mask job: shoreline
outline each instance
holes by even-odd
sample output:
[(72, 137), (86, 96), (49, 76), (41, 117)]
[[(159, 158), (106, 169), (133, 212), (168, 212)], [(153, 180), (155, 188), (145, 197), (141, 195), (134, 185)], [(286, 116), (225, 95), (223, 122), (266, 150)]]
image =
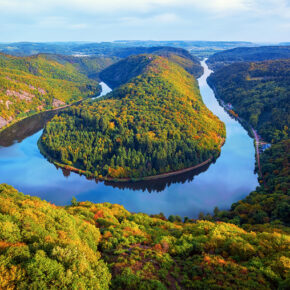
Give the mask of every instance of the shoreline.
[(223, 99), (219, 97), (216, 91), (216, 89), (213, 83), (207, 81), (207, 82), (209, 86), (213, 91), (215, 96), (219, 103), (228, 114), (239, 122), (243, 128), (247, 131), (248, 134), (253, 140), (255, 151), (255, 160), (257, 164), (258, 168), (258, 176), (262, 178), (261, 168), (260, 161), (260, 155), (259, 150), (257, 144), (259, 144), (259, 139), (257, 133), (257, 131), (245, 120), (238, 116), (238, 117), (234, 115), (225, 107)]
[(97, 97), (87, 97), (66, 105), (59, 107), (51, 109), (49, 109), (33, 113), (24, 117), (17, 119), (19, 118), (14, 119), (6, 125), (4, 127), (0, 128), (0, 133), (1, 133), (12, 126), (24, 120), (36, 115), (44, 113), (52, 112), (65, 109), (74, 105), (77, 105), (85, 101), (85, 100), (94, 99), (100, 97), (102, 90)]
[[(90, 172), (85, 171), (69, 165), (63, 164), (58, 161), (54, 159), (46, 152), (41, 143), (40, 138), (37, 143), (39, 149), (41, 154), (50, 162), (56, 166), (62, 169), (69, 170), (70, 172), (74, 172), (80, 174), (80, 175), (84, 175), (89, 178), (93, 178), (96, 180), (100, 181), (121, 182), (131, 182), (146, 181), (163, 179), (168, 177), (175, 176), (192, 171), (210, 163), (213, 161), (213, 156), (208, 159), (196, 165), (178, 170), (162, 173), (155, 175), (148, 176), (142, 177), (133, 177), (121, 178), (101, 177), (97, 177), (93, 174)], [(225, 141), (224, 139), (220, 145), (220, 148), (224, 145)]]
[(61, 110), (77, 104), (89, 98), (86, 98), (64, 106), (52, 109), (49, 109), (41, 111), (34, 113), (31, 114), (21, 118), (14, 119), (6, 125), (4, 127), (0, 128), (0, 133), (4, 131), (14, 125), (24, 120), (37, 115), (39, 114), (51, 112)]

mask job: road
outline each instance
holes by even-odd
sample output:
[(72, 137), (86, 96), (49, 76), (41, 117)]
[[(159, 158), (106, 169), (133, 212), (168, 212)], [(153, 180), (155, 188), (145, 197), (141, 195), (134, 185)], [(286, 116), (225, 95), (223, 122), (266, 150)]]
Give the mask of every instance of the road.
[(256, 131), (252, 128), (252, 131), (254, 135), (255, 141), (256, 153), (257, 157), (257, 161), (259, 172), (259, 174), (262, 178), (262, 175), (260, 163), (259, 147), (259, 137)]

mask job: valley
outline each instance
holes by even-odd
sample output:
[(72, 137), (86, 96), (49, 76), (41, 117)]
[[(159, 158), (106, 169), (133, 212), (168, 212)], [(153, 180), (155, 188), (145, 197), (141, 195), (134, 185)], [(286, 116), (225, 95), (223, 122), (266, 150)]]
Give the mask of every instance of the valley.
[[(157, 213), (161, 211), (168, 216), (171, 214), (183, 216), (197, 217), (200, 212), (212, 212), (215, 206), (224, 209), (229, 208), (232, 203), (245, 196), (257, 186), (257, 176), (254, 172), (255, 154), (253, 142), (241, 125), (227, 114), (217, 101), (206, 80), (210, 73), (205, 62), (201, 62), (206, 73), (198, 80), (202, 98), (205, 105), (226, 125), (227, 138), (220, 155), (214, 163), (187, 173), (176, 176), (154, 181), (144, 181), (129, 183), (107, 182), (96, 182), (73, 172), (59, 169), (45, 159), (37, 147), (37, 142), (42, 133), (42, 127), (37, 124), (45, 125), (46, 121), (34, 120), (34, 116), (30, 122), (17, 124), (6, 130), (6, 135), (0, 134), (0, 140), (9, 140), (9, 142), (1, 143), (0, 156), (1, 181), (12, 185), (27, 194), (33, 194), (59, 205), (67, 205), (75, 194), (78, 200), (89, 200), (93, 202), (108, 202), (122, 204), (129, 210), (134, 212)], [(26, 136), (20, 135), (24, 132), (28, 132)], [(176, 205), (172, 209), (172, 204)]]
[[(83, 51), (97, 51), (103, 55), (77, 57), (69, 55), (47, 54), (24, 57), (0, 55), (0, 100), (2, 129), (0, 133), (0, 289), (274, 289), (289, 289), (290, 211), (289, 182), (289, 60), (287, 47), (244, 47), (217, 53), (200, 62), (181, 48), (155, 47), (127, 47), (126, 41), (120, 48), (112, 44), (79, 44)], [(59, 43), (58, 49), (76, 50), (74, 43), (64, 46)], [(35, 48), (51, 50), (55, 45), (35, 44)], [(27, 52), (33, 47), (27, 43)]]
[(27, 57), (16, 57), (3, 54), (0, 54), (0, 83), (1, 87), (0, 94), (0, 130), (26, 117), (45, 111), (67, 106), (83, 99), (97, 96), (100, 92), (100, 87), (96, 79), (89, 73), (92, 68), (96, 74), (100, 68), (114, 62), (101, 58), (89, 58), (89, 64), (85, 62), (85, 59), (47, 55), (39, 55)]

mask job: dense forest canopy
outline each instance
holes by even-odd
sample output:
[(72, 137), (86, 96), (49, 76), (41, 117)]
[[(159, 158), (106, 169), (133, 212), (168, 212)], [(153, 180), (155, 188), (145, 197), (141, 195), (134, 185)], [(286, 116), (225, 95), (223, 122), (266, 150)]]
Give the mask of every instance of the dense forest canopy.
[(248, 62), (269, 60), (284, 59), (290, 59), (290, 45), (286, 46), (270, 46), (248, 47), (240, 47), (218, 52), (210, 56), (207, 62), (210, 68), (216, 70), (226, 65), (231, 64), (235, 62), (244, 62), (244, 61)]
[(241, 63), (236, 63), (221, 69), (216, 72), (209, 77), (209, 83), (214, 86), (218, 96), (228, 103), (233, 104), (233, 110), (241, 117), (250, 123), (252, 127), (258, 130), (259, 134), (269, 142), (273, 143), (288, 138), (290, 119), (290, 59), (285, 60), (276, 60), (259, 62)]
[(23, 195), (10, 186), (3, 184), (0, 188), (0, 286), (7, 289), (24, 289), (28, 288), (43, 289), (59, 288), (82, 289), (154, 289), (286, 289), (289, 282), (289, 255), (290, 235), (280, 230), (266, 229), (262, 231), (247, 231), (230, 223), (203, 221), (192, 221), (185, 219), (184, 224), (179, 217), (169, 217), (168, 221), (163, 214), (152, 216), (140, 213), (132, 214), (119, 205), (106, 203), (96, 204), (72, 200), (72, 205), (62, 208), (33, 197)]
[(8, 185), (0, 185), (0, 289), (108, 289), (111, 276), (106, 265), (101, 258), (98, 249), (98, 244), (101, 237), (99, 229), (77, 216), (73, 216), (64, 209), (34, 197), (25, 196)]
[(79, 73), (83, 74), (89, 78), (98, 80), (99, 78), (99, 73), (107, 67), (118, 61), (121, 58), (115, 56), (111, 57), (99, 56), (75, 56), (55, 54), (42, 54), (40, 55), (48, 60), (52, 60), (64, 65), (71, 65), (75, 67)]
[(225, 135), (224, 124), (208, 110), (202, 101), (196, 80), (180, 66), (162, 57), (153, 55), (130, 56), (126, 61), (120, 61), (127, 68), (135, 67), (140, 74), (115, 90), (104, 99), (72, 107), (54, 118), (45, 128), (40, 141), (40, 148), (53, 159), (61, 163), (83, 170), (99, 178), (107, 177), (112, 178), (138, 178), (181, 169), (193, 166), (210, 159), (218, 157)]
[(203, 69), (200, 64), (197, 58), (193, 56), (187, 51), (183, 49), (178, 48), (166, 47), (137, 47), (133, 48), (127, 48), (122, 50), (118, 55), (118, 57), (126, 57), (132, 55), (137, 55), (135, 56), (116, 63), (103, 70), (100, 74), (100, 78), (112, 88), (117, 87), (127, 82), (132, 78), (140, 74), (150, 61), (146, 58), (140, 59), (138, 54), (152, 54), (161, 56), (165, 57), (171, 61), (178, 64), (184, 68), (188, 72), (193, 75), (197, 78), (202, 75)]
[(277, 225), (282, 224), (290, 226), (290, 201), (289, 190), (290, 186), (289, 167), (289, 148), (290, 144), (289, 137), (289, 116), (290, 110), (289, 106), (290, 94), (290, 59), (285, 60), (274, 60), (268, 61), (232, 64), (219, 70), (210, 76), (209, 81), (210, 85), (215, 89), (217, 96), (227, 103), (231, 103), (236, 114), (245, 120), (268, 142), (272, 143), (271, 147), (260, 154), (261, 170), (261, 174), (259, 177), (260, 186), (246, 198), (232, 205), (231, 211), (222, 211), (217, 214), (215, 218), (217, 220), (229, 221), (238, 224), (242, 224), (246, 227), (251, 228), (255, 225), (271, 223), (273, 225)]
[[(39, 55), (28, 57), (17, 57), (0, 54), (0, 128), (12, 121), (37, 112), (63, 106), (86, 97), (97, 96), (100, 92), (100, 87), (97, 81), (89, 78), (84, 72), (84, 64), (85, 60), (71, 61), (60, 61), (60, 57), (55, 57), (44, 55)], [(94, 61), (91, 65), (96, 68), (98, 61)], [(111, 60), (108, 65), (112, 63)]]
[(262, 153), (260, 158), (262, 175), (259, 177), (260, 185), (256, 190), (252, 192), (244, 199), (233, 204), (230, 210), (225, 210), (217, 211), (214, 217), (209, 217), (209, 220), (230, 222), (238, 225), (242, 225), (245, 229), (264, 229), (264, 225), (271, 228), (278, 227), (282, 225), (290, 227), (290, 197), (289, 190), (290, 186), (289, 169), (290, 141), (288, 139), (276, 143)]
[(142, 56), (138, 55), (136, 56), (132, 56), (128, 58), (122, 60), (112, 65), (100, 72), (100, 77), (109, 87), (113, 89), (128, 82), (131, 79), (143, 73), (147, 66), (151, 63), (151, 58), (145, 55)]

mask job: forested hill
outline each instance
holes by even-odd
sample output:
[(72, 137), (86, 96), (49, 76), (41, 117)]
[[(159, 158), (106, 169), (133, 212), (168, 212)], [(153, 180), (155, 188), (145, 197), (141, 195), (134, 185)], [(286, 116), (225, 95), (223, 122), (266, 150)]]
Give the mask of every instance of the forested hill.
[(112, 88), (119, 86), (125, 83), (130, 79), (140, 74), (142, 70), (149, 63), (146, 60), (146, 56), (141, 62), (139, 56), (136, 54), (152, 54), (161, 56), (165, 57), (171, 61), (176, 63), (184, 68), (184, 69), (197, 78), (203, 74), (203, 70), (198, 59), (185, 50), (180, 48), (164, 47), (135, 47), (133, 48), (121, 49), (116, 55), (119, 57), (123, 57), (132, 55), (132, 57), (120, 61), (107, 68), (100, 73), (100, 78), (105, 82)]
[(233, 64), (217, 71), (209, 77), (209, 82), (215, 89), (217, 93), (224, 101), (233, 105), (233, 110), (240, 116), (248, 121), (262, 136), (266, 140), (271, 143), (279, 141), (288, 137), (288, 128), (290, 121), (290, 59), (285, 60), (277, 60), (258, 62), (240, 63)]
[(102, 204), (94, 204), (90, 202), (78, 202), (73, 198), (71, 206), (59, 207), (34, 197), (24, 195), (8, 185), (0, 184), (0, 284), (2, 289), (153, 289), (289, 289), (289, 251), (290, 235), (280, 230), (267, 229), (260, 231), (247, 231), (233, 224), (221, 222), (195, 221), (185, 219), (184, 223), (177, 217), (172, 216), (167, 220), (163, 214), (151, 216), (142, 213), (132, 214), (119, 205), (106, 203)]
[(100, 76), (101, 80), (105, 82), (109, 87), (113, 89), (121, 85), (127, 83), (131, 79), (143, 73), (144, 69), (151, 63), (151, 57), (147, 55), (139, 55), (135, 56), (131, 56), (116, 63), (112, 65), (100, 72)]
[(67, 61), (62, 63), (43, 55), (38, 55), (30, 57), (18, 57), (0, 54), (0, 129), (12, 121), (37, 112), (62, 106), (89, 96), (97, 96), (100, 92), (100, 87), (97, 81), (91, 79), (78, 68), (74, 65)]
[(271, 147), (260, 154), (261, 172), (259, 178), (260, 186), (246, 198), (232, 205), (231, 211), (223, 211), (218, 214), (217, 219), (225, 221), (230, 220), (238, 224), (244, 224), (248, 226), (255, 224), (266, 224), (270, 222), (277, 225), (281, 223), (290, 227), (290, 203), (289, 190), (290, 186), (289, 171), (289, 154), (290, 142), (289, 138), (290, 108), (289, 104), (290, 96), (290, 59), (286, 60), (276, 60), (259, 62), (241, 63), (232, 64), (216, 72), (210, 76), (209, 81), (210, 85), (214, 87), (218, 97), (233, 106), (232, 110), (255, 128), (265, 141), (271, 143)]
[(262, 46), (260, 47), (241, 47), (223, 51), (216, 53), (209, 57), (207, 61), (210, 68), (216, 70), (226, 65), (231, 64), (235, 62), (244, 62), (244, 61), (248, 62), (269, 60), (284, 59), (290, 59), (290, 46)]
[(171, 47), (167, 46), (160, 46), (158, 47), (132, 47), (120, 49), (120, 50), (115, 52), (114, 55), (121, 58), (130, 56), (131, 55), (148, 54), (152, 54), (161, 56), (165, 57), (174, 62), (180, 65), (186, 70), (190, 73), (194, 75), (195, 79), (201, 76), (203, 72), (203, 69), (198, 58), (189, 53), (188, 51), (182, 48)]
[(138, 178), (182, 169), (193, 166), (210, 159), (218, 157), (225, 135), (224, 124), (208, 110), (202, 101), (196, 80), (180, 66), (163, 57), (152, 55), (131, 56), (125, 62), (130, 67), (133, 59), (135, 65), (139, 62), (142, 73), (114, 91), (105, 99), (73, 107), (57, 116), (47, 125), (40, 140), (40, 146), (53, 159), (63, 164), (77, 168), (98, 178)]
[(98, 80), (99, 78), (99, 73), (106, 68), (116, 62), (121, 58), (113, 56), (112, 57), (100, 56), (75, 56), (55, 54), (42, 54), (40, 55), (48, 60), (50, 60), (55, 61), (61, 64), (66, 65), (71, 65), (75, 67), (79, 73), (83, 74), (90, 78)]

